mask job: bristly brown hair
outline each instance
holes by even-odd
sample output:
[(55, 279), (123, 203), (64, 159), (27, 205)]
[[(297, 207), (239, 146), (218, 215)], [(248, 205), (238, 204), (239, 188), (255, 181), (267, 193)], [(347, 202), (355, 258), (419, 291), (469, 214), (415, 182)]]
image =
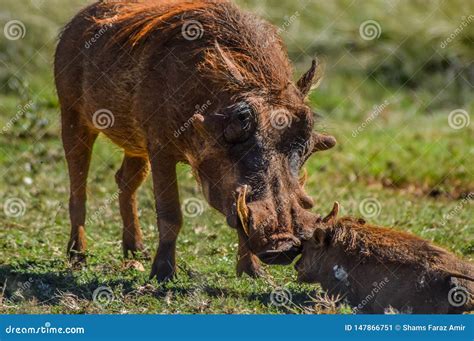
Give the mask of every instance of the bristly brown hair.
[[(115, 27), (112, 43), (126, 46), (135, 47), (149, 40), (153, 40), (153, 48), (164, 48), (169, 40), (177, 40), (186, 46), (190, 55), (202, 55), (202, 61), (198, 67), (199, 71), (204, 73), (223, 88), (240, 91), (257, 89), (264, 93), (271, 94), (279, 93), (288, 87), (291, 82), (292, 70), (282, 42), (273, 26), (251, 14), (243, 12), (230, 2), (225, 0), (195, 0), (191, 1), (175, 0), (147, 0), (143, 1), (104, 1), (100, 3), (98, 15), (91, 19), (98, 27), (109, 25)], [(190, 22), (196, 22), (202, 31), (202, 38), (187, 42), (182, 33), (183, 25)]]
[(341, 245), (347, 253), (357, 256), (361, 258), (374, 256), (381, 261), (404, 263), (432, 264), (443, 255), (447, 252), (429, 242), (411, 234), (389, 228), (385, 228), (371, 225), (351, 217), (345, 217), (338, 220), (328, 231), (329, 240), (331, 245)]

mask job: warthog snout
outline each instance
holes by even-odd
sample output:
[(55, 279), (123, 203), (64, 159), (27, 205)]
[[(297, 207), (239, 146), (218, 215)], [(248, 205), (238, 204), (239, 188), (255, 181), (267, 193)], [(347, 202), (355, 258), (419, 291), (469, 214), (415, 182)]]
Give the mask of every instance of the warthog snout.
[(275, 205), (273, 198), (264, 200), (259, 200), (247, 203), (246, 198), (248, 190), (248, 186), (244, 186), (240, 189), (237, 201), (237, 210), (240, 223), (243, 232), (247, 238), (250, 248), (257, 256), (262, 261), (267, 264), (275, 264), (286, 265), (291, 264), (296, 257), (302, 252), (301, 240), (306, 233), (303, 226), (309, 226), (320, 218), (308, 212), (301, 207), (298, 200), (291, 196), (284, 200), (279, 200), (279, 205)]

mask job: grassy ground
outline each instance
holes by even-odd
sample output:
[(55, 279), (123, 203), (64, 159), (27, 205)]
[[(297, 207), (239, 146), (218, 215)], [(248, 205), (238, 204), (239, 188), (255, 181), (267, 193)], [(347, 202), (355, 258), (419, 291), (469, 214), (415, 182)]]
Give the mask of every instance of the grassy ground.
[[(235, 271), (237, 241), (234, 231), (226, 226), (224, 218), (207, 206), (188, 168), (183, 165), (178, 169), (182, 202), (192, 199), (198, 203), (198, 215), (188, 213), (178, 242), (178, 279), (163, 286), (147, 280), (150, 262), (144, 262), (145, 272), (123, 266), (121, 247), (121, 224), (113, 175), (120, 165), (122, 152), (105, 139), (100, 139), (95, 147), (89, 184), (88, 217), (94, 217), (88, 227), (89, 263), (82, 271), (72, 271), (65, 260), (65, 249), (69, 232), (67, 205), (68, 187), (66, 168), (59, 136), (57, 101), (51, 79), (51, 58), (57, 29), (85, 1), (73, 0), (67, 9), (52, 2), (33, 1), (27, 5), (23, 2), (7, 0), (7, 10), (1, 12), (1, 22), (20, 17), (27, 25), (27, 34), (22, 41), (0, 41), (0, 128), (0, 205), (4, 208), (0, 212), (0, 312), (11, 313), (258, 313), (351, 312), (345, 305), (336, 307), (316, 286), (297, 284), (293, 267), (265, 267), (267, 274), (263, 279), (236, 278)], [(400, 8), (382, 18), (382, 5), (372, 2), (371, 10), (350, 8), (351, 2), (339, 1), (332, 7), (311, 2), (298, 10), (305, 37), (296, 37), (292, 27), (282, 33), (289, 45), (292, 58), (303, 63), (315, 52), (322, 51), (327, 55), (328, 72), (323, 84), (311, 97), (312, 104), (323, 115), (319, 127), (338, 137), (339, 145), (329, 152), (316, 155), (306, 164), (310, 175), (306, 188), (316, 201), (315, 212), (328, 213), (333, 201), (338, 200), (343, 206), (343, 213), (367, 217), (370, 221), (406, 230), (433, 241), (467, 259), (474, 259), (474, 212), (471, 199), (474, 191), (474, 176), (472, 167), (474, 126), (467, 124), (455, 130), (448, 120), (451, 111), (464, 109), (468, 118), (474, 107), (472, 100), (472, 65), (468, 61), (473, 49), (466, 52), (462, 40), (472, 41), (467, 29), (453, 42), (452, 49), (426, 51), (426, 46), (434, 47), (433, 38), (446, 36), (459, 25), (460, 14), (472, 13), (463, 2), (444, 10), (443, 3), (431, 2), (430, 6), (442, 8), (431, 14), (439, 23), (437, 32), (410, 31), (409, 23), (397, 26), (389, 16), (404, 18)], [(390, 78), (397, 66), (388, 52), (374, 42), (368, 47), (355, 36), (364, 13), (376, 18), (386, 30), (380, 41), (392, 48), (403, 61), (406, 75), (399, 79)], [(139, 195), (141, 220), (147, 249), (153, 254), (156, 247), (157, 235), (150, 180), (141, 189)], [(279, 9), (269, 1), (263, 14), (280, 26), (298, 9), (285, 4)], [(280, 288), (293, 299), (283, 306), (272, 303), (272, 295)], [(344, 18), (352, 11), (357, 19), (335, 20), (342, 12)], [(94, 290), (103, 287), (109, 288), (111, 293), (103, 289), (99, 298), (93, 299)], [(439, 57), (449, 62), (445, 69), (438, 69)], [(420, 7), (417, 13), (426, 17), (432, 12)], [(245, 1), (244, 5), (255, 8), (257, 2)], [(459, 59), (455, 67), (450, 61), (453, 55)], [(312, 13), (323, 21), (312, 23)], [(423, 68), (433, 64), (431, 73)], [(337, 23), (330, 27), (329, 17)], [(308, 31), (313, 26), (313, 37)]]

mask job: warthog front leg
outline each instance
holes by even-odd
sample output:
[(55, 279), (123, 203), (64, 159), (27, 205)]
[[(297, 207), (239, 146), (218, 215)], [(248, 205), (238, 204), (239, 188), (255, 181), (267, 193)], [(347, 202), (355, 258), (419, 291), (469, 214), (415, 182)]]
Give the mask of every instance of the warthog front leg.
[(176, 242), (182, 223), (182, 217), (179, 198), (176, 174), (176, 161), (161, 155), (158, 153), (154, 154), (150, 153), (150, 157), (156, 205), (157, 221), (159, 232), (159, 244), (157, 252), (153, 262), (150, 279), (156, 277), (159, 282), (167, 281), (174, 277), (176, 270), (175, 256), (176, 246)]

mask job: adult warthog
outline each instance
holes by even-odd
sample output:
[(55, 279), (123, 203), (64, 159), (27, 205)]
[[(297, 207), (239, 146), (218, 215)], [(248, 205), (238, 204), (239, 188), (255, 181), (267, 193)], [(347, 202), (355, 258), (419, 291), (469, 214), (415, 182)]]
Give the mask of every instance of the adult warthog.
[(151, 276), (161, 281), (169, 279), (175, 274), (175, 249), (182, 220), (175, 167), (179, 161), (191, 166), (210, 205), (224, 214), (230, 226), (237, 229), (239, 238), (238, 274), (246, 273), (252, 276), (259, 275), (258, 258), (269, 264), (289, 264), (300, 251), (300, 241), (304, 226), (313, 226), (314, 215), (304, 211), (313, 205), (299, 182), (298, 174), (304, 162), (314, 152), (335, 146), (334, 138), (313, 132), (313, 113), (305, 103), (305, 98), (315, 80), (316, 64), (295, 84), (292, 80), (292, 70), (286, 53), (274, 27), (250, 14), (243, 12), (227, 1), (162, 1), (105, 1), (96, 3), (82, 10), (65, 28), (57, 48), (55, 63), (55, 76), (62, 114), (62, 135), (70, 176), (70, 215), (72, 227), (68, 250), (73, 261), (83, 261), (85, 248), (86, 182), (93, 144), (98, 134), (102, 133), (124, 150), (124, 160), (116, 176), (119, 189), (120, 212), (124, 222), (123, 249), (126, 256), (143, 250), (142, 236), (137, 216), (136, 191), (147, 175), (151, 164), (159, 232), (159, 247), (152, 266)]

